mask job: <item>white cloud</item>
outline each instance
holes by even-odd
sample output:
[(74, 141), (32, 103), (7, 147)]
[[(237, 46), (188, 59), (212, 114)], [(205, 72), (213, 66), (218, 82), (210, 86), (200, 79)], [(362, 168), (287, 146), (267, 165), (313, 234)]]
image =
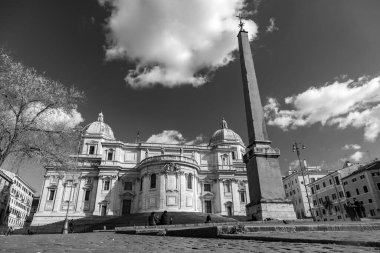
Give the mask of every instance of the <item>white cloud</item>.
[[(118, 59), (128, 59), (136, 62), (136, 69), (130, 70), (125, 79), (128, 84), (136, 88), (149, 87), (159, 83), (167, 87), (173, 87), (188, 84), (198, 86), (207, 82), (207, 74), (200, 74), (226, 65), (233, 60), (232, 52), (237, 49), (238, 45), (236, 36), (238, 32), (238, 19), (235, 15), (245, 7), (244, 0), (188, 0), (184, 1), (174, 0), (156, 0), (152, 1), (132, 0), (125, 1), (99, 0), (100, 4), (111, 6), (113, 10), (107, 24), (109, 42), (107, 46), (106, 54), (107, 60)], [(252, 20), (245, 20), (245, 28), (253, 38), (257, 32), (257, 25)]]
[(278, 31), (279, 29), (276, 25), (275, 21), (277, 20), (273, 17), (269, 19), (270, 24), (267, 26), (266, 31), (268, 33), (273, 33), (274, 31)]
[(179, 131), (175, 130), (165, 130), (161, 133), (150, 136), (146, 142), (149, 143), (156, 143), (171, 144), (192, 145), (198, 145), (202, 144), (203, 140), (204, 140), (202, 135), (197, 136), (194, 140), (187, 141)]
[(330, 84), (328, 83), (320, 87), (312, 87), (302, 93), (285, 98), (285, 103), (292, 109), (280, 109), (280, 105), (275, 98), (269, 98), (264, 108), (269, 125), (277, 126), (284, 130), (293, 129), (304, 126), (309, 126), (318, 123), (322, 125), (335, 126), (340, 129), (344, 129), (350, 126), (357, 128), (364, 128), (364, 138), (368, 141), (375, 141), (380, 132), (380, 77), (369, 78), (367, 77), (361, 77), (356, 81), (350, 80), (341, 82), (337, 81)]
[(349, 157), (351, 160), (358, 162), (364, 157), (364, 153), (360, 151), (357, 151)]
[[(60, 108), (53, 108), (47, 110), (38, 116), (35, 121), (39, 128), (47, 129), (51, 130), (57, 127), (64, 128), (73, 128), (79, 124), (84, 121), (80, 113), (75, 109), (69, 110), (71, 111), (66, 111)], [(40, 103), (35, 103), (27, 109), (23, 115), (25, 119), (32, 120), (44, 107), (44, 105)]]
[(341, 148), (343, 149), (341, 150), (357, 150), (361, 149), (361, 146), (357, 144), (347, 144)]

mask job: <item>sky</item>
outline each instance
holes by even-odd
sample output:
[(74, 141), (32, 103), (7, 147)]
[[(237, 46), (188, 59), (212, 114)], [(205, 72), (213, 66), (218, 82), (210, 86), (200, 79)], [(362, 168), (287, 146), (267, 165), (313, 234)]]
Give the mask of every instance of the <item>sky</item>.
[[(82, 126), (96, 120), (99, 112), (103, 112), (105, 122), (111, 126), (117, 139), (126, 142), (134, 142), (139, 131), (141, 140), (160, 141), (175, 143), (206, 143), (219, 127), (222, 116), (226, 119), (229, 127), (239, 134), (248, 145), (239, 57), (237, 53), (238, 12), (244, 15), (245, 29), (249, 32), (257, 77), (268, 126), (268, 134), (273, 146), (281, 149), (280, 163), (283, 174), (295, 166), (297, 157), (292, 151), (292, 145), (296, 140), (307, 147), (301, 151), (301, 159), (306, 159), (309, 164), (331, 170), (341, 168), (345, 160), (362, 163), (379, 157), (380, 111), (380, 32), (380, 0), (314, 0), (268, 0), (264, 1), (224, 0), (156, 0), (100, 1), (46, 0), (0, 0), (0, 45), (7, 48), (15, 59), (68, 86), (73, 85), (86, 93), (86, 101), (77, 108), (83, 119)], [(36, 190), (40, 191), (44, 169), (36, 164), (22, 163), (18, 170)]]

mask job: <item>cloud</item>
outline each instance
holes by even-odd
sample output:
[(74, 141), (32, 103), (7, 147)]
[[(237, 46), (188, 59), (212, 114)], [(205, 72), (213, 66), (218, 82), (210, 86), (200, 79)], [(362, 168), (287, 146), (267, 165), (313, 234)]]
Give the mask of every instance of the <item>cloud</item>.
[[(188, 0), (184, 1), (174, 0), (156, 0), (152, 1), (132, 0), (125, 1), (99, 0), (100, 5), (111, 7), (112, 13), (106, 25), (108, 41), (106, 52), (106, 60), (122, 59), (136, 62), (136, 68), (129, 71), (125, 79), (128, 84), (135, 88), (149, 87), (159, 84), (168, 87), (187, 85), (199, 86), (208, 81), (207, 73), (214, 71), (218, 68), (226, 65), (233, 60), (232, 52), (237, 49), (238, 45), (236, 36), (238, 32), (238, 20), (236, 16), (245, 6), (244, 0)], [(257, 32), (257, 25), (252, 20), (245, 20), (245, 28), (253, 38)]]
[(276, 26), (275, 21), (277, 20), (273, 17), (269, 19), (270, 24), (268, 25), (266, 29), (266, 33), (274, 33), (272, 32), (277, 31), (280, 29)]
[(360, 151), (357, 151), (349, 157), (351, 160), (358, 162), (364, 157), (364, 153)]
[[(47, 110), (38, 116), (35, 121), (37, 126), (40, 128), (48, 130), (56, 129), (57, 127), (62, 128), (73, 128), (80, 124), (80, 123), (84, 121), (81, 114), (75, 109), (71, 109), (70, 111), (63, 110), (62, 108), (53, 108)], [(44, 105), (40, 103), (35, 103), (26, 110), (25, 109), (24, 118), (30, 120), (34, 118), (44, 107)]]
[(264, 107), (265, 114), (269, 125), (277, 126), (284, 130), (295, 129), (299, 127), (310, 126), (319, 122), (323, 126), (335, 126), (340, 129), (345, 129), (350, 126), (356, 128), (364, 128), (364, 136), (365, 140), (374, 142), (380, 133), (380, 77), (361, 77), (356, 81), (352, 80), (342, 81), (336, 81), (332, 83), (328, 83), (320, 87), (311, 87), (302, 93), (285, 98), (285, 103), (291, 109), (280, 109), (280, 105), (275, 98), (268, 98), (267, 103)]
[(293, 161), (289, 163), (289, 170), (294, 170), (298, 169), (300, 164), (299, 165), (299, 160), (293, 160)]
[(341, 148), (343, 149), (341, 150), (357, 150), (361, 149), (361, 146), (357, 144), (347, 144)]
[(149, 143), (157, 143), (170, 144), (191, 145), (201, 145), (203, 141), (204, 140), (202, 135), (197, 136), (194, 140), (187, 141), (179, 131), (175, 130), (165, 130), (161, 133), (150, 136), (146, 142)]

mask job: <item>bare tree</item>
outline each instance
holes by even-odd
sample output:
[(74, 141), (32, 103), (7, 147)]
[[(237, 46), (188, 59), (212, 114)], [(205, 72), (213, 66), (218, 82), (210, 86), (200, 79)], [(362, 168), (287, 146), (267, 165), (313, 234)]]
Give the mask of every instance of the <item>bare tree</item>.
[(7, 158), (14, 158), (21, 159), (26, 156), (32, 158), (38, 158), (44, 163), (56, 163), (60, 165), (69, 164), (69, 154), (75, 153), (80, 132), (77, 125), (81, 120), (80, 114), (76, 111), (78, 103), (82, 102), (84, 94), (73, 87), (68, 88), (59, 82), (50, 79), (38, 73), (35, 69), (27, 67), (20, 63), (13, 60), (4, 50), (0, 48), (0, 167)]

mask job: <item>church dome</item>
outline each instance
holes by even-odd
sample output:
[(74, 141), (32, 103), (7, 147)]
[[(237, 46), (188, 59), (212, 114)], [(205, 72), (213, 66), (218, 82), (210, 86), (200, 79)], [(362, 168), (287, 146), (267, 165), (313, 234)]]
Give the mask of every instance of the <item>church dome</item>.
[(244, 144), (240, 136), (232, 130), (228, 128), (227, 123), (223, 117), (221, 125), (221, 129), (217, 130), (211, 137), (209, 145), (212, 146), (227, 144), (239, 144), (244, 146)]
[(113, 132), (111, 128), (108, 124), (104, 123), (104, 120), (102, 112), (100, 112), (97, 121), (91, 123), (87, 125), (84, 129), (84, 135), (88, 135), (92, 136), (101, 137), (106, 139), (110, 139), (115, 140)]

